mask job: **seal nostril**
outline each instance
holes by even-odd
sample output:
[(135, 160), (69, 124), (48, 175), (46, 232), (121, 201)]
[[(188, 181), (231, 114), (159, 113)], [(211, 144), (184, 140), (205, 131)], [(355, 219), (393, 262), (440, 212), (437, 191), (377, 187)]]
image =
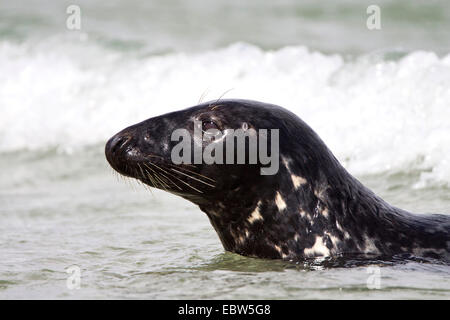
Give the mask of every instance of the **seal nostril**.
[(110, 153), (115, 153), (121, 149), (129, 139), (128, 137), (124, 136), (115, 136), (109, 140), (107, 148), (108, 149)]

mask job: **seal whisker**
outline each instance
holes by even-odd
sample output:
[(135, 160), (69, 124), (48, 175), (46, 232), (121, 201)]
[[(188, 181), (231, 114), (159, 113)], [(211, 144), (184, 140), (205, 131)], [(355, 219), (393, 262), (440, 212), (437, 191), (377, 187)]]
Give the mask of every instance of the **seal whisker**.
[[(129, 186), (135, 191), (136, 191), (136, 190), (132, 184), (130, 180), (132, 179), (124, 179)], [(129, 169), (128, 165), (125, 165), (125, 170), (128, 171), (129, 171)], [(124, 177), (127, 178), (129, 177)]]
[(200, 104), (203, 100), (205, 98), (206, 94), (208, 94), (210, 89), (208, 88), (205, 90), (204, 90), (199, 99), (197, 104)]
[(147, 174), (147, 176), (151, 182), (154, 186), (155, 188), (159, 185), (158, 184), (154, 179), (152, 175), (146, 170), (145, 171)]
[(118, 175), (120, 174), (116, 171), (112, 169), (112, 173), (114, 177), (115, 177), (117, 182), (121, 181), (119, 179), (119, 177), (122, 175)]
[[(154, 175), (153, 177), (154, 179), (152, 183), (154, 183), (157, 187), (158, 183), (163, 189), (167, 191), (166, 186), (169, 187), (164, 181), (163, 182), (155, 171), (148, 167), (144, 164), (144, 165), (152, 171)], [(150, 176), (149, 173), (148, 176)]]
[[(146, 158), (156, 158), (164, 161), (164, 158), (160, 156), (156, 155), (146, 155)], [(185, 166), (193, 168), (196, 168), (196, 166), (192, 164), (183, 163), (182, 165)], [(173, 164), (172, 166), (174, 166)]]
[(176, 172), (185, 176), (189, 177), (189, 178), (202, 183), (211, 187), (214, 188), (215, 186), (205, 182), (199, 179), (187, 174), (173, 168), (170, 169), (175, 172)]
[[(147, 177), (154, 186), (156, 188), (158, 185), (158, 183), (150, 173), (146, 170), (145, 171), (144, 178)], [(140, 167), (141, 171), (142, 169), (139, 164), (137, 165)]]
[(167, 191), (167, 188), (170, 188), (168, 184), (163, 181), (156, 171), (154, 171), (154, 178), (158, 181), (159, 181), (161, 186), (162, 186), (165, 191)]
[[(168, 183), (171, 183), (176, 186), (179, 190), (184, 190), (180, 187), (169, 178), (160, 172), (159, 173), (159, 179), (161, 182), (163, 178), (164, 178), (166, 186), (170, 188)], [(149, 167), (144, 163), (144, 167), (145, 166), (150, 170), (156, 175), (157, 175), (156, 169), (154, 170)], [(148, 163), (151, 164), (153, 163)]]
[[(148, 172), (147, 175), (145, 173), (143, 169), (142, 168), (138, 162), (138, 167), (142, 174), (143, 179), (144, 178), (148, 176)], [(140, 182), (144, 187), (150, 191), (153, 196), (153, 193), (150, 187), (140, 181)]]
[[(196, 167), (195, 165), (186, 163), (182, 163), (182, 166), (190, 167), (192, 168), (196, 168)], [(174, 166), (176, 165), (170, 164), (168, 164), (169, 166), (180, 167), (180, 165)]]
[(176, 179), (182, 183), (186, 185), (192, 189), (200, 193), (204, 193), (203, 192), (192, 186), (188, 183), (182, 180), (176, 176), (172, 174), (171, 173), (166, 171), (155, 164), (151, 163), (149, 163), (157, 167), (161, 170), (165, 172), (169, 175)]
[(162, 176), (159, 175), (161, 174), (155, 173), (155, 175), (159, 182), (160, 181), (163, 185), (163, 187), (166, 192), (168, 187), (169, 188), (171, 187), (168, 185), (166, 180), (164, 180)]
[[(169, 172), (168, 172), (160, 167), (153, 163), (148, 163), (154, 166), (159, 169), (159, 170), (164, 172), (169, 175), (178, 180), (184, 184), (187, 185), (197, 191), (202, 192), (197, 189), (191, 186), (185, 182)], [(166, 176), (167, 179), (176, 186), (179, 190), (183, 191), (183, 189), (181, 188), (176, 184), (170, 178)]]
[(169, 179), (171, 178), (164, 175), (164, 174), (160, 172), (159, 174), (160, 174), (162, 179), (163, 177), (167, 182), (172, 184), (178, 188), (178, 189), (182, 191), (183, 189), (176, 184), (172, 179)]
[[(226, 94), (234, 89), (235, 88), (231, 88), (227, 90), (215, 101), (214, 105), (218, 103), (225, 95)], [(214, 106), (213, 108), (217, 107), (218, 106)]]
[(137, 164), (140, 171), (142, 175), (142, 178), (145, 178), (146, 176), (142, 168), (139, 163)]
[(217, 181), (213, 179), (198, 173), (182, 167), (173, 165), (169, 165), (176, 168), (179, 170), (183, 170), (190, 173), (197, 175), (205, 179), (209, 180), (214, 183)]
[(137, 183), (142, 186), (146, 189), (151, 191), (147, 185), (146, 185), (141, 181), (137, 179), (136, 178)]

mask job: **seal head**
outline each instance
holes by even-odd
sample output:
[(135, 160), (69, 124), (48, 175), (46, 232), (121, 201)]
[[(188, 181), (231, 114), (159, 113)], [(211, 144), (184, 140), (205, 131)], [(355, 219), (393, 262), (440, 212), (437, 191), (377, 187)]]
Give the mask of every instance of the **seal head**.
[[(416, 215), (391, 206), (365, 187), (344, 169), (316, 133), (304, 122), (291, 112), (278, 106), (254, 101), (229, 99), (204, 103), (187, 109), (152, 118), (127, 128), (118, 133), (107, 142), (105, 151), (107, 160), (116, 171), (123, 175), (135, 178), (147, 185), (176, 194), (198, 205), (207, 215), (226, 250), (248, 256), (294, 260), (324, 256), (360, 255), (373, 257), (403, 254), (448, 260), (450, 250), (450, 215)], [(273, 162), (270, 174), (261, 174), (269, 166), (261, 157), (251, 163), (251, 143), (246, 144), (244, 149), (245, 163), (219, 161), (208, 163), (196, 160), (194, 154), (182, 154), (185, 163), (174, 163), (172, 151), (180, 141), (173, 139), (173, 131), (183, 129), (189, 136), (190, 148), (213, 149), (216, 156), (227, 142), (236, 137), (227, 133), (231, 129), (242, 129), (249, 133), (246, 139), (250, 140), (253, 132), (267, 131), (267, 136), (258, 135), (254, 137), (260, 151), (263, 136)], [(277, 148), (274, 148), (274, 131), (278, 134)], [(204, 133), (201, 139), (196, 138), (196, 129)], [(234, 143), (234, 161), (239, 153)], [(207, 136), (210, 130), (221, 134)]]

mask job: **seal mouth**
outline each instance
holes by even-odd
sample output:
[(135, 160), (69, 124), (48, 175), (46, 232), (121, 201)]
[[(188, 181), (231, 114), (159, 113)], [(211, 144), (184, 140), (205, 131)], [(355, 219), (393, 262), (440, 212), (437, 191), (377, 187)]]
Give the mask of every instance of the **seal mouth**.
[(132, 144), (132, 135), (125, 133), (118, 133), (108, 140), (105, 147), (105, 155), (107, 160), (113, 169), (122, 175), (130, 177), (134, 177), (133, 170), (129, 170), (131, 169), (130, 163), (139, 161), (139, 154)]

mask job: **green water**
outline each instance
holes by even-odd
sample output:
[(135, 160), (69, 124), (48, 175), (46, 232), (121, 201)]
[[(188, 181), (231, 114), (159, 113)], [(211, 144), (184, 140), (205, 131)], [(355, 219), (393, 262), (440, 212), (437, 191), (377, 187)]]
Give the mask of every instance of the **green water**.
[[(3, 155), (0, 161), (0, 167), (9, 169), (1, 171), (0, 198), (1, 207), (0, 248), (2, 259), (0, 266), (0, 298), (38, 298), (77, 299), (117, 298), (158, 299), (169, 298), (204, 299), (299, 299), (346, 298), (350, 299), (373, 298), (448, 298), (450, 291), (450, 266), (413, 262), (381, 266), (380, 289), (368, 289), (367, 284), (369, 276), (367, 266), (348, 268), (307, 267), (293, 263), (249, 258), (230, 253), (225, 253), (207, 218), (200, 210), (190, 203), (160, 191), (149, 192), (136, 184), (116, 177), (103, 158), (102, 145), (72, 154), (58, 154), (55, 150), (29, 153), (20, 152)], [(389, 177), (361, 177), (361, 179), (391, 203), (419, 212), (425, 208), (450, 209), (449, 191), (440, 189), (419, 192), (408, 187), (409, 175), (398, 175)], [(74, 264), (81, 269), (80, 289), (68, 289), (66, 269)]]
[[(304, 45), (323, 52), (358, 53), (390, 48), (408, 51), (426, 49), (448, 54), (450, 47), (450, 6), (446, 0), (434, 1), (383, 0), (376, 3), (381, 8), (382, 29), (378, 32), (369, 31), (366, 26), (367, 15), (366, 10), (374, 1), (347, 0), (341, 1), (326, 0), (319, 3), (313, 0), (250, 1), (228, 0), (203, 1), (199, 0), (172, 0), (162, 1), (116, 0), (104, 2), (99, 1), (79, 0), (76, 4), (80, 6), (82, 14), (82, 32), (103, 45), (115, 50), (142, 51), (148, 53), (157, 53), (175, 51), (201, 51), (225, 46), (240, 41), (252, 43), (266, 49), (273, 49), (291, 45)], [(0, 36), (22, 41), (31, 39), (37, 42), (54, 37), (65, 36), (69, 33), (65, 26), (66, 9), (70, 1), (28, 0), (19, 2), (3, 1), (0, 5)]]

